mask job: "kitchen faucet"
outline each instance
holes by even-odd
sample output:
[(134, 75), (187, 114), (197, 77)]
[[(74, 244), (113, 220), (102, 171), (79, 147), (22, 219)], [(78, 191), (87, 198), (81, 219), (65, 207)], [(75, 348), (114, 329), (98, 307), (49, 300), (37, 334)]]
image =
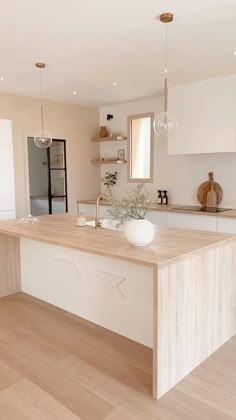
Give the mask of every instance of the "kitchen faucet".
[(98, 197), (96, 201), (96, 215), (95, 224), (95, 228), (100, 228), (102, 224), (102, 219), (99, 218), (99, 203), (100, 199), (104, 196), (107, 196), (111, 198), (110, 194), (106, 193), (101, 193)]

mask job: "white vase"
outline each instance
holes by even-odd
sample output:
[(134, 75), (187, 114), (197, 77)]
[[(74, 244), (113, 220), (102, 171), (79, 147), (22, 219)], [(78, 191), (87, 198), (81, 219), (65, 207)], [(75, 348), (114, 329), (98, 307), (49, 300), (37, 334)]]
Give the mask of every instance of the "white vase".
[(154, 228), (153, 224), (149, 221), (145, 219), (141, 219), (137, 220), (136, 219), (126, 222), (125, 235), (128, 242), (135, 246), (145, 246), (151, 243), (154, 237)]

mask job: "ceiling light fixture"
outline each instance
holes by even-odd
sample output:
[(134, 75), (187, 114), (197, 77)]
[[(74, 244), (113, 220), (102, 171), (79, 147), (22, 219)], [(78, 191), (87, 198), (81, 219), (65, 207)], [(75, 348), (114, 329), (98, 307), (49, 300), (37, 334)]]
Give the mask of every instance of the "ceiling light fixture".
[(234, 51), (233, 54), (234, 55), (236, 56), (236, 51)]
[(113, 86), (116, 86), (117, 84), (117, 82), (115, 80), (113, 83)]
[(77, 95), (77, 92), (75, 91), (73, 91), (73, 95)]
[(2, 75), (0, 78), (1, 81), (5, 80), (5, 79)]
[(45, 131), (44, 128), (44, 117), (43, 113), (42, 96), (42, 76), (41, 71), (46, 67), (45, 63), (36, 63), (34, 66), (40, 70), (40, 92), (41, 112), (41, 130), (40, 130), (35, 134), (34, 138), (34, 142), (36, 146), (43, 149), (44, 148), (48, 148), (51, 146), (52, 142), (52, 138), (49, 132)]
[(164, 87), (165, 91), (164, 102), (164, 112), (157, 114), (154, 120), (153, 127), (155, 133), (159, 136), (164, 135), (171, 136), (175, 131), (178, 127), (178, 121), (176, 116), (169, 114), (168, 109), (168, 83), (167, 78), (168, 68), (167, 64), (168, 52), (168, 33), (167, 29), (168, 23), (172, 22), (175, 16), (171, 13), (164, 13), (160, 15), (160, 21), (166, 24), (165, 47), (164, 73)]

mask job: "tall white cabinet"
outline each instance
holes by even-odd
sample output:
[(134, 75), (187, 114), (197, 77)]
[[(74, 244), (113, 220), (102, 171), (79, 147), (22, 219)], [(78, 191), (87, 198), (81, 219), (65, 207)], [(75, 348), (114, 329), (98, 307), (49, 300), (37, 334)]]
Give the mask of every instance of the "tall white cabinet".
[(12, 120), (0, 119), (0, 220), (12, 219), (16, 217), (15, 204), (15, 189), (14, 174), (13, 151), (12, 128)]

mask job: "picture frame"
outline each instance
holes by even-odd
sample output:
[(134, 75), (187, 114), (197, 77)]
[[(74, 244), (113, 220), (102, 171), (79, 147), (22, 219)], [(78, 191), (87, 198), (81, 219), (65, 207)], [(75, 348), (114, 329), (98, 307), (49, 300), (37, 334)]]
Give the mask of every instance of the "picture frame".
[(119, 160), (123, 160), (121, 161), (125, 160), (125, 149), (118, 149), (117, 154), (118, 161)]

